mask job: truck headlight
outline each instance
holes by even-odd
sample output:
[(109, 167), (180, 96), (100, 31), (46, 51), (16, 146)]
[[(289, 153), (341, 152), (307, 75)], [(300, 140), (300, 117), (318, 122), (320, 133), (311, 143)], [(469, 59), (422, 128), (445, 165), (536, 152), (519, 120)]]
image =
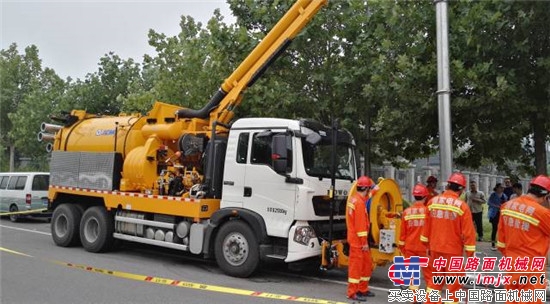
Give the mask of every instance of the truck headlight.
[(311, 226), (298, 226), (300, 227), (296, 227), (294, 238), (295, 243), (296, 242), (307, 246), (309, 242), (311, 239), (316, 237), (316, 234), (314, 230)]

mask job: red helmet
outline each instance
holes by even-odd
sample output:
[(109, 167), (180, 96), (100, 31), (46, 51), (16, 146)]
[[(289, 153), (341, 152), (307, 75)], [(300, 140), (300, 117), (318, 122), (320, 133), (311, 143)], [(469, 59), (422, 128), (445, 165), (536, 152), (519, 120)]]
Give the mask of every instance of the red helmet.
[(427, 183), (433, 182), (437, 182), (438, 181), (436, 177), (434, 176), (429, 176), (427, 179)]
[(412, 194), (416, 197), (416, 196), (421, 197), (425, 197), (429, 195), (428, 190), (426, 186), (422, 184), (418, 184), (414, 186)]
[(356, 186), (362, 188), (370, 188), (373, 184), (372, 180), (369, 177), (365, 176), (361, 176), (357, 181), (357, 182)]
[(457, 184), (463, 187), (464, 189), (466, 186), (466, 179), (463, 174), (459, 172), (455, 172), (454, 174), (453, 172), (447, 181), (448, 183), (452, 183)]
[(531, 180), (530, 185), (535, 185), (540, 187), (547, 191), (544, 192), (544, 191), (540, 194), (549, 194), (550, 192), (550, 177), (542, 175), (538, 175)]

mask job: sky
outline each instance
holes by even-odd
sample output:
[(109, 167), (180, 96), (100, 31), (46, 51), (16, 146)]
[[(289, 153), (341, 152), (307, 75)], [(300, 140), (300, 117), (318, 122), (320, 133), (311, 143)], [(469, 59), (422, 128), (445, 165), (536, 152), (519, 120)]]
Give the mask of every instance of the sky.
[(83, 79), (87, 73), (97, 72), (99, 59), (110, 51), (125, 59), (131, 58), (140, 63), (144, 54), (155, 54), (154, 49), (148, 45), (147, 32), (151, 29), (169, 36), (176, 36), (180, 31), (179, 24), (182, 15), (189, 15), (204, 25), (213, 15), (215, 8), (220, 9), (226, 23), (233, 23), (234, 19), (225, 0), (166, 0), (156, 1), (152, 0), (140, 1), (119, 0), (114, 1), (98, 0), (0, 0), (1, 24), (1, 49), (7, 49), (14, 41), (18, 46), (19, 52), (23, 53), (25, 47), (33, 44), (37, 46), (43, 67), (53, 68), (61, 78)]

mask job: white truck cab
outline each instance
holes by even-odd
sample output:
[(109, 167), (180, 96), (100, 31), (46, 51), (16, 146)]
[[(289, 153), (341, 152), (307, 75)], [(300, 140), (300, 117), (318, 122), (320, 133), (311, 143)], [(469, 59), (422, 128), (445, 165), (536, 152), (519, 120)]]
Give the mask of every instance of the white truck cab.
[[(274, 253), (267, 253), (268, 257), (282, 259), (286, 262), (298, 261), (310, 257), (318, 257), (321, 249), (320, 240), (327, 237), (330, 203), (328, 192), (331, 186), (331, 163), (332, 149), (331, 128), (306, 120), (296, 120), (272, 118), (244, 118), (236, 121), (231, 127), (228, 139), (225, 160), (222, 195), (220, 208), (239, 208), (257, 213), (264, 220), (267, 237), (286, 241), (277, 247), (288, 247), (284, 250), (275, 248)], [(336, 192), (340, 199), (334, 208), (335, 233), (345, 234), (345, 203), (344, 198), (356, 177), (355, 144), (351, 135), (343, 130), (337, 133), (336, 176)]]

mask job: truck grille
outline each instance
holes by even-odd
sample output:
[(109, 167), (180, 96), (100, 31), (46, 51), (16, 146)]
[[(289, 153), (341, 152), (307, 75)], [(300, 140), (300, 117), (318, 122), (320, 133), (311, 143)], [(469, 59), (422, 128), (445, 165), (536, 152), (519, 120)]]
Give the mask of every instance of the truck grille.
[[(315, 215), (320, 216), (330, 216), (330, 198), (327, 196), (314, 196), (312, 200)], [(347, 198), (342, 199), (336, 199), (334, 205), (334, 215), (345, 215), (346, 203)]]

